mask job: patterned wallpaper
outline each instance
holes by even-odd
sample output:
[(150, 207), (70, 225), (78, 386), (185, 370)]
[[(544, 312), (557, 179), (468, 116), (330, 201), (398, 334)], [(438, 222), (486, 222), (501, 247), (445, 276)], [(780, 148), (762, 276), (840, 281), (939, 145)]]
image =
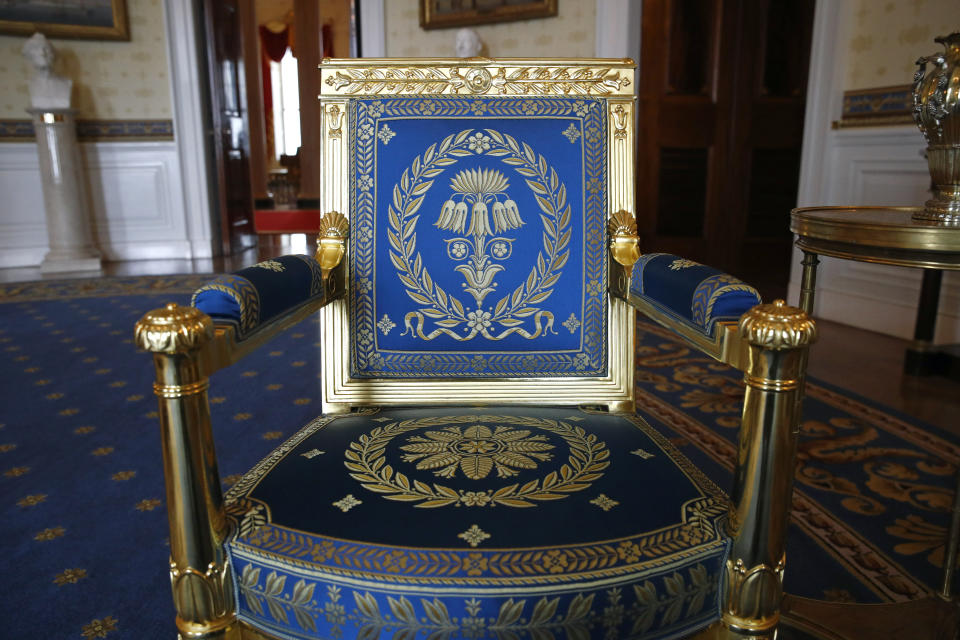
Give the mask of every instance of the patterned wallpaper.
[(960, 12), (956, 0), (853, 0), (848, 47), (848, 59), (845, 89), (849, 90), (910, 84), (916, 67), (914, 63), (918, 57), (942, 50), (942, 46), (933, 42), (934, 37), (960, 30)]
[[(131, 37), (129, 42), (51, 39), (58, 53), (56, 71), (74, 79), (74, 103), (80, 119), (133, 120), (167, 119), (172, 117), (162, 0), (127, 0)], [(30, 68), (20, 53), (26, 37), (0, 35), (0, 119), (25, 119), (30, 117), (24, 110), (29, 107), (28, 83), (30, 76)]]
[[(559, 0), (557, 16), (552, 18), (474, 26), (486, 48), (484, 54), (493, 57), (538, 57), (595, 57), (595, 24), (596, 0)], [(456, 28), (425, 31), (419, 27), (418, 0), (391, 0), (385, 3), (386, 55), (392, 57), (451, 57), (455, 55), (454, 48)]]

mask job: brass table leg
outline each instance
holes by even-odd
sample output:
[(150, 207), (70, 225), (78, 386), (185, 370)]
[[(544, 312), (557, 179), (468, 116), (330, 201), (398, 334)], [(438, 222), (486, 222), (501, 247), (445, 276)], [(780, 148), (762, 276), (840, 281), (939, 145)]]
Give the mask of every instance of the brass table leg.
[(807, 314), (812, 316), (813, 312), (817, 267), (819, 263), (818, 254), (804, 250), (802, 263), (803, 269), (802, 274), (801, 289), (799, 305)]

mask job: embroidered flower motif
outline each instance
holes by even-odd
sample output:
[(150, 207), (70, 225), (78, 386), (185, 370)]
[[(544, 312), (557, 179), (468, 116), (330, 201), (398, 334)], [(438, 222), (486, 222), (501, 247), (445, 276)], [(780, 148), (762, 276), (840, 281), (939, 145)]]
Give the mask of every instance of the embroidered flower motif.
[(619, 502), (608, 497), (604, 494), (600, 494), (599, 496), (594, 499), (590, 501), (590, 503), (596, 505), (604, 511), (608, 511), (619, 504)]
[(483, 531), (475, 523), (466, 531), (461, 533), (456, 536), (467, 542), (472, 547), (476, 547), (485, 540), (490, 538), (490, 535)]
[(380, 102), (373, 102), (366, 105), (367, 113), (371, 118), (377, 118), (383, 113), (384, 109), (384, 105)]
[(324, 455), (326, 452), (315, 448), (307, 452), (300, 454), (302, 456), (308, 459), (311, 459), (319, 455)]
[(467, 316), (468, 318), (468, 326), (471, 330), (475, 329), (481, 331), (490, 327), (491, 325), (490, 318), (492, 317), (490, 312), (477, 310), (468, 312)]
[(585, 353), (580, 353), (575, 356), (573, 362), (574, 366), (578, 371), (582, 371), (588, 367), (590, 363), (589, 356)]
[(86, 577), (87, 573), (85, 569), (66, 569), (54, 578), (53, 582), (59, 586), (62, 586), (68, 584), (74, 584)]
[(252, 267), (266, 269), (277, 273), (284, 272), (285, 268), (283, 264), (275, 260), (267, 260), (256, 264)]
[(549, 573), (560, 573), (564, 571), (568, 564), (568, 558), (562, 551), (555, 549), (547, 552), (541, 557), (541, 569)]
[(476, 99), (472, 104), (471, 102), (470, 108), (474, 115), (482, 115), (486, 112), (487, 108), (486, 104), (482, 100)]
[(384, 124), (376, 136), (384, 143), (382, 144), (387, 145), (390, 141), (396, 134), (390, 128), (388, 124)]
[(358, 229), (357, 234), (358, 238), (363, 241), (370, 241), (373, 236), (373, 231), (372, 227), (368, 224), (365, 223)]
[(527, 115), (535, 115), (540, 112), (540, 105), (538, 102), (531, 100), (525, 100), (521, 105), (521, 110)]
[(669, 268), (674, 271), (688, 268), (696, 266), (700, 264), (691, 260), (679, 258), (673, 261), (672, 262)]
[(372, 124), (368, 123), (364, 123), (358, 127), (358, 138), (361, 140), (365, 140), (370, 138), (373, 134), (374, 129)]
[(456, 258), (462, 258), (466, 256), (468, 249), (467, 243), (461, 241), (457, 241), (452, 243), (450, 251), (452, 255)]
[(469, 491), (461, 493), (460, 500), (461, 503), (467, 506), (484, 506), (489, 503), (491, 499), (489, 494), (486, 492), (478, 492)]
[(572, 104), (572, 109), (576, 115), (580, 117), (584, 117), (587, 113), (589, 109), (588, 103), (582, 100), (578, 100)]
[(601, 182), (599, 178), (591, 178), (587, 183), (587, 188), (588, 192), (592, 194), (596, 194), (600, 192), (602, 186)]
[(426, 115), (431, 115), (435, 113), (439, 110), (440, 106), (436, 101), (428, 100), (421, 103), (420, 108), (422, 113)]
[(364, 327), (357, 332), (357, 338), (359, 343), (364, 345), (372, 343), (373, 339), (372, 331), (368, 328)]
[(479, 132), (468, 138), (468, 148), (478, 154), (480, 154), (490, 149), (490, 138)]
[(571, 313), (568, 319), (563, 322), (563, 326), (572, 334), (579, 328), (580, 324), (575, 314)]
[(595, 126), (591, 126), (586, 129), (585, 134), (587, 142), (595, 143), (599, 140), (600, 132), (599, 128)]
[(161, 504), (161, 500), (157, 499), (144, 499), (137, 503), (135, 506), (136, 509), (142, 512), (148, 511), (152, 511), (157, 508)]
[(479, 355), (475, 355), (470, 363), (471, 369), (476, 372), (483, 371), (487, 366), (487, 361), (483, 356)]
[(352, 494), (348, 494), (340, 500), (333, 502), (332, 505), (338, 508), (345, 513), (354, 507), (362, 504), (362, 501), (356, 498)]
[[(436, 476), (453, 478), (459, 468), (465, 476), (473, 480), (484, 479), (495, 469), (501, 478), (517, 475), (518, 470), (535, 469), (539, 461), (546, 461), (552, 459), (552, 454), (548, 452), (554, 448), (545, 435), (531, 435), (531, 431), (503, 426), (488, 427), (483, 425), (472, 425), (462, 430), (458, 427), (448, 427), (439, 431), (426, 431), (423, 435), (411, 436), (400, 449), (407, 452), (401, 458), (407, 462), (416, 462), (417, 470), (432, 470)], [(483, 506), (486, 502), (483, 497), (484, 491), (469, 497), (465, 493), (461, 499), (466, 506)]]
[(383, 357), (379, 354), (375, 354), (370, 357), (369, 362), (369, 368), (376, 370), (382, 370), (385, 366), (385, 361)]
[(628, 563), (633, 563), (640, 559), (641, 555), (641, 551), (638, 545), (632, 542), (624, 541), (619, 546), (617, 549), (617, 554), (620, 559)]
[(61, 526), (50, 528), (48, 528), (35, 534), (34, 540), (41, 541), (49, 541), (61, 537), (65, 534), (65, 528)]
[(468, 576), (475, 576), (479, 575), (488, 568), (488, 560), (480, 553), (472, 553), (462, 560), (461, 569), (466, 572)]
[(361, 174), (357, 181), (357, 185), (361, 192), (367, 192), (373, 187), (374, 183), (373, 178), (368, 174)]
[(386, 313), (383, 316), (377, 324), (378, 327), (385, 337), (396, 325), (389, 317)]
[(372, 281), (368, 278), (361, 278), (356, 281), (356, 286), (359, 294), (366, 294), (372, 291)]
[(382, 560), (382, 566), (385, 571), (396, 573), (405, 572), (408, 562), (407, 554), (403, 551), (395, 550), (384, 556)]
[(522, 364), (524, 371), (532, 371), (536, 370), (540, 365), (540, 357), (533, 355), (527, 355), (522, 359)]
[(46, 500), (47, 496), (46, 494), (34, 494), (32, 495), (28, 495), (21, 499), (17, 501), (17, 505), (22, 508), (34, 506), (43, 502)]
[(105, 638), (111, 632), (117, 629), (118, 620), (111, 616), (108, 616), (103, 619), (95, 619), (83, 626), (82, 633), (84, 637), (89, 639), (98, 638)]
[(311, 551), (311, 559), (317, 562), (328, 560), (338, 553), (335, 543), (328, 540), (326, 540), (314, 546)]
[(568, 128), (561, 133), (568, 139), (571, 144), (575, 143), (577, 139), (582, 135), (579, 130), (573, 123), (569, 123)]
[(637, 449), (629, 453), (636, 455), (645, 460), (654, 457), (654, 454), (648, 452), (642, 449)]
[(427, 372), (435, 370), (437, 366), (437, 361), (433, 356), (427, 355), (419, 357), (418, 364), (422, 370)]
[(508, 254), (509, 250), (509, 246), (506, 242), (502, 241), (494, 242), (491, 249), (494, 256), (498, 258), (503, 258)]

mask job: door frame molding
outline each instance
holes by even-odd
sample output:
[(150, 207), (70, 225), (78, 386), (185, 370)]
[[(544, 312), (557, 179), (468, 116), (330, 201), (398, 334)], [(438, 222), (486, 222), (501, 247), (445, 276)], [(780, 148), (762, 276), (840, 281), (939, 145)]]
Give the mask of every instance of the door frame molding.
[(204, 119), (204, 101), (202, 91), (201, 64), (205, 64), (198, 51), (197, 38), (197, 17), (193, 11), (194, 3), (180, 0), (163, 0), (175, 140), (178, 152), (183, 196), (180, 205), (186, 217), (187, 231), (193, 258), (211, 258), (215, 253), (213, 230), (213, 211), (209, 181), (209, 151)]

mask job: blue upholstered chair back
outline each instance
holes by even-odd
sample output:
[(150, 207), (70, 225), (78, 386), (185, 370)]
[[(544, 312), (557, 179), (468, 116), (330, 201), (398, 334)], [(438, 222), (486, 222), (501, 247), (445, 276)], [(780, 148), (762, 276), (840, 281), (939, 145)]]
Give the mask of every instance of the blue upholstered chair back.
[[(527, 403), (632, 402), (632, 374), (628, 373), (632, 340), (632, 311), (608, 299), (607, 218), (617, 208), (633, 211), (632, 151), (633, 67), (629, 61), (556, 61), (546, 68), (540, 62), (473, 60), (375, 61), (331, 60), (322, 65), (324, 209), (343, 212), (349, 217), (348, 295), (324, 312), (324, 325), (343, 347), (325, 360), (325, 404), (462, 402), (465, 398)], [(590, 390), (576, 385), (592, 380)]]
[(605, 229), (607, 212), (606, 103), (603, 99), (555, 97), (528, 98), (394, 97), (356, 100), (350, 104), (351, 148), (351, 315), (351, 374), (357, 377), (438, 378), (597, 376), (607, 372), (606, 327), (607, 322)]

